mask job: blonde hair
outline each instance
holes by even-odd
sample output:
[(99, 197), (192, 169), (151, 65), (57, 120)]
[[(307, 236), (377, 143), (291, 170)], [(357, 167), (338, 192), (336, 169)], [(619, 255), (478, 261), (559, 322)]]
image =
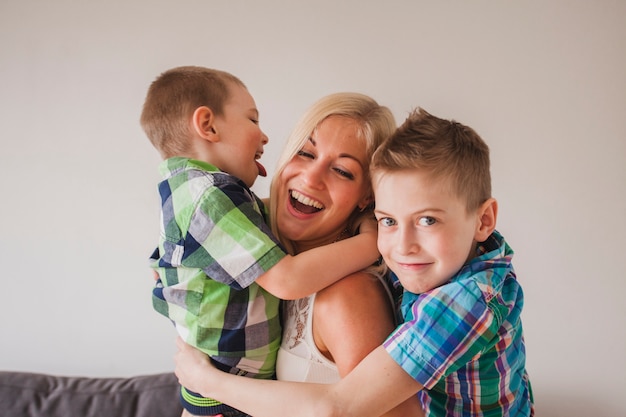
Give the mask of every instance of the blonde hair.
[(203, 106), (210, 108), (216, 116), (223, 115), (223, 108), (230, 95), (230, 86), (235, 85), (246, 88), (242, 81), (233, 75), (224, 71), (196, 66), (182, 66), (165, 71), (155, 79), (149, 87), (140, 118), (140, 123), (148, 138), (164, 159), (174, 156), (183, 155), (188, 151), (191, 130), (190, 121), (196, 109)]
[(445, 180), (453, 194), (466, 200), (466, 209), (470, 213), (491, 197), (491, 183), (489, 149), (487, 145), (474, 130), (453, 120), (444, 120), (430, 114), (419, 107), (409, 115), (406, 120), (396, 131), (374, 154), (370, 167), (372, 174), (417, 169), (426, 171), (436, 179)]
[[(294, 246), (292, 242), (282, 236), (277, 227), (276, 217), (277, 203), (273, 197), (277, 194), (281, 173), (292, 159), (303, 147), (312, 134), (325, 119), (332, 116), (340, 116), (352, 119), (357, 122), (359, 139), (363, 140), (366, 149), (367, 161), (365, 181), (371, 191), (371, 184), (368, 167), (372, 154), (388, 136), (392, 134), (396, 127), (395, 120), (390, 110), (386, 107), (380, 105), (370, 97), (359, 93), (344, 92), (328, 95), (315, 102), (301, 118), (288, 138), (287, 142), (277, 164), (277, 168), (270, 187), (270, 214), (272, 231), (290, 253), (294, 255)], [(349, 225), (353, 224), (357, 217), (364, 214), (355, 209), (348, 220)]]

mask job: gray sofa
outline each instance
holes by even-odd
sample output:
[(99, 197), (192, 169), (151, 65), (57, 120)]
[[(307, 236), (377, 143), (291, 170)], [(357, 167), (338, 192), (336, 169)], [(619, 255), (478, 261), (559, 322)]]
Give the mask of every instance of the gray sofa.
[(32, 373), (0, 371), (0, 415), (4, 417), (140, 417), (180, 417), (182, 410), (179, 400), (179, 386), (175, 374), (169, 373), (122, 378), (93, 378), (56, 376)]

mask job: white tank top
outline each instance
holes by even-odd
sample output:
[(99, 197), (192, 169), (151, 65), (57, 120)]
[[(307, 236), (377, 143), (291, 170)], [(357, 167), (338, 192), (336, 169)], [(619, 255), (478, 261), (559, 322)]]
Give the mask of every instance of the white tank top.
[[(276, 370), (278, 380), (321, 383), (333, 383), (340, 380), (339, 372), (335, 363), (324, 356), (315, 345), (312, 329), (312, 323), (315, 294), (305, 298), (284, 302), (284, 311), (283, 336), (277, 359)], [(387, 292), (390, 303), (393, 307), (393, 298), (383, 278), (379, 278)]]
[(312, 327), (313, 308), (315, 299), (315, 294), (305, 298), (284, 302), (285, 318), (282, 342), (278, 354), (276, 368), (277, 380), (324, 383), (333, 383), (339, 381), (340, 377), (335, 363), (323, 356), (316, 346), (313, 338)]

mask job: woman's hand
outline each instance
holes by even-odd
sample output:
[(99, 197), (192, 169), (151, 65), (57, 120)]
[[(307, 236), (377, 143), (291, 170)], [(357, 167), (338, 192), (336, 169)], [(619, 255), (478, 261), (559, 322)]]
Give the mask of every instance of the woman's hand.
[(187, 344), (178, 336), (176, 342), (178, 349), (174, 357), (175, 365), (175, 373), (181, 385), (194, 392), (202, 394), (202, 391), (205, 391), (204, 387), (210, 384), (214, 373), (219, 373), (220, 371), (213, 367), (210, 363), (208, 356), (199, 350)]

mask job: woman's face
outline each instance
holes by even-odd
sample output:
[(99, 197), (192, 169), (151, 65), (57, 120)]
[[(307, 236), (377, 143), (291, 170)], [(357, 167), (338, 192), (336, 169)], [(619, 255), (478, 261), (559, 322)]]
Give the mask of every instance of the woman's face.
[(302, 251), (334, 241), (345, 228), (349, 217), (356, 207), (365, 205), (369, 202), (370, 188), (366, 175), (369, 164), (365, 147), (365, 141), (357, 136), (357, 123), (349, 118), (338, 116), (331, 116), (320, 123), (303, 147), (287, 164), (278, 178), (276, 199), (277, 209), (276, 218), (278, 228), (282, 236), (295, 242), (297, 251)]

